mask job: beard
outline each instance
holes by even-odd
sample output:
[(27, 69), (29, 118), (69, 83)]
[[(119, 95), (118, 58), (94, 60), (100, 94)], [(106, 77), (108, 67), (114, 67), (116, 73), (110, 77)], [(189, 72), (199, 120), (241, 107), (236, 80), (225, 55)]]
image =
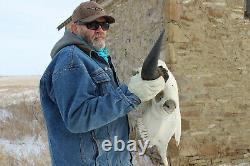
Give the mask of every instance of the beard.
[(89, 37), (90, 38), (86, 37), (87, 39), (89, 44), (97, 51), (101, 50), (101, 49), (105, 48), (105, 36), (100, 34), (101, 33), (97, 33), (93, 38)]
[(91, 43), (92, 46), (98, 51), (104, 48), (105, 48), (105, 40), (103, 39), (99, 40), (101, 39), (97, 39), (95, 38)]

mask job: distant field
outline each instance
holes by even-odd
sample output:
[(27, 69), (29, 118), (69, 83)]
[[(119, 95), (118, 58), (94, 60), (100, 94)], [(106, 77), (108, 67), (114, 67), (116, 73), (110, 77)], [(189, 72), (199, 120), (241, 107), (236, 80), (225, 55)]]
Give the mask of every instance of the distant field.
[(1, 98), (0, 103), (0, 144), (0, 166), (20, 165), (24, 166), (29, 165), (50, 165), (48, 153), (47, 137), (43, 120), (43, 116), (40, 110), (40, 105), (38, 96), (38, 92), (39, 76), (19, 76), (15, 77), (0, 77), (0, 94)]

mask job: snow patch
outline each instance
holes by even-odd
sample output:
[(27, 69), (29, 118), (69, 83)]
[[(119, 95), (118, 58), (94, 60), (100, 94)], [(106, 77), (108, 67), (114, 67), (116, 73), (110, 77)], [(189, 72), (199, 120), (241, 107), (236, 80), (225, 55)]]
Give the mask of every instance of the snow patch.
[(42, 138), (36, 139), (33, 137), (27, 137), (22, 140), (11, 141), (3, 138), (0, 138), (0, 146), (2, 150), (3, 151), (8, 154), (18, 159), (29, 158), (27, 157), (34, 156), (39, 156), (40, 152), (45, 149), (45, 143), (40, 139)]
[(27, 90), (20, 92), (11, 94), (10, 96), (16, 99), (25, 99), (27, 101), (34, 101), (34, 99), (36, 99), (38, 95), (38, 91), (36, 90)]
[(23, 101), (28, 102), (33, 102), (38, 100), (39, 98), (39, 93), (37, 89), (32, 89), (28, 90), (26, 89), (24, 90), (23, 90), (19, 92), (13, 92), (3, 93), (2, 98), (0, 101), (0, 106), (5, 107), (7, 107), (14, 104), (18, 104)]
[(12, 115), (13, 114), (3, 109), (0, 109), (0, 122), (6, 122), (7, 119), (9, 118), (9, 119), (13, 117)]

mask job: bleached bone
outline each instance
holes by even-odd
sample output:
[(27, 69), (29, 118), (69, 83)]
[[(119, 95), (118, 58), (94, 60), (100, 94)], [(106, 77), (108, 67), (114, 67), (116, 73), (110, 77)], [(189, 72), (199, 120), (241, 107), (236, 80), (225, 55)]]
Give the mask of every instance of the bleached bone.
[(154, 98), (147, 102), (142, 103), (140, 107), (143, 111), (140, 117), (135, 118), (130, 115), (129, 120), (132, 129), (136, 121), (139, 132), (141, 137), (144, 141), (149, 140), (150, 142), (149, 147), (156, 146), (158, 150), (164, 164), (168, 166), (167, 154), (167, 150), (168, 144), (174, 134), (177, 145), (179, 145), (181, 134), (181, 116), (180, 112), (179, 103), (178, 88), (177, 83), (173, 75), (169, 70), (164, 61), (158, 60), (160, 52), (161, 41), (163, 37), (163, 32), (158, 39), (156, 43), (152, 49), (150, 53), (144, 62), (143, 67), (137, 71), (141, 74), (142, 78), (146, 78), (147, 80), (151, 80), (155, 79), (160, 76), (157, 70), (158, 66), (161, 66), (167, 70), (169, 77), (166, 82), (164, 90), (161, 92)]

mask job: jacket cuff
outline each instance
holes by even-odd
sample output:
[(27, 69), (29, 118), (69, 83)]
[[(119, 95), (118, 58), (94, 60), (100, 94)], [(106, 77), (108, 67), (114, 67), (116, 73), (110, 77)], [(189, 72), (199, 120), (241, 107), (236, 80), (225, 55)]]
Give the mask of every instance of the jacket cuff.
[(117, 89), (118, 95), (120, 99), (121, 97), (121, 99), (126, 101), (129, 105), (135, 107), (139, 105), (140, 103), (141, 105), (141, 100), (138, 98), (140, 97), (138, 97), (129, 91), (126, 85), (120, 85)]

